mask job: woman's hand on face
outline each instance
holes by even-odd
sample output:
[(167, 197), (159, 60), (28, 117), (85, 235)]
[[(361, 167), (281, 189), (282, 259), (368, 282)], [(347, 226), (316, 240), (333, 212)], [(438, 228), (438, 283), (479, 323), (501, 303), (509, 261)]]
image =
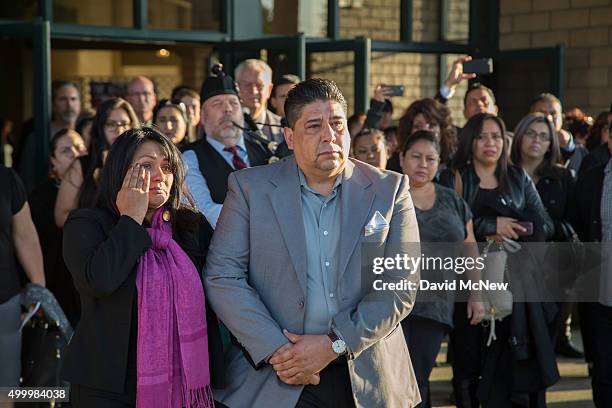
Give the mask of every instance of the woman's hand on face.
[(517, 231), (526, 232), (526, 229), (519, 224), (518, 225), (518, 220), (512, 218), (506, 217), (497, 217), (497, 232), (498, 237), (504, 237), (516, 240), (519, 238)]
[(150, 183), (150, 172), (138, 164), (135, 164), (128, 169), (121, 189), (117, 195), (116, 204), (120, 214), (129, 216), (141, 225), (148, 210), (149, 199), (148, 195)]

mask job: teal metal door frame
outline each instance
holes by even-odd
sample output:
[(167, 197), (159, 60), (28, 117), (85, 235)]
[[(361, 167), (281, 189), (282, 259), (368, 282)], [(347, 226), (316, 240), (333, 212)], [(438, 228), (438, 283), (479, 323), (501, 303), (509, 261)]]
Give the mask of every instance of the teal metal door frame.
[(323, 52), (340, 52), (344, 51), (353, 52), (354, 78), (354, 93), (355, 97), (354, 104), (354, 110), (357, 112), (365, 112), (369, 109), (370, 70), (372, 42), (369, 38), (359, 37), (352, 40), (339, 40), (335, 41), (325, 40), (309, 40), (306, 44), (306, 53)]
[(303, 34), (299, 34), (295, 36), (287, 36), (227, 42), (219, 44), (218, 49), (221, 61), (224, 64), (226, 72), (231, 73), (239, 62), (255, 54), (262, 50), (286, 51), (289, 59), (292, 73), (296, 74), (301, 78), (305, 78), (306, 72), (306, 61), (305, 57), (306, 51), (306, 40)]
[(527, 61), (535, 58), (539, 59), (544, 58), (549, 58), (551, 62), (551, 88), (549, 91), (559, 98), (559, 100), (564, 104), (565, 90), (565, 66), (566, 44), (560, 44), (552, 47), (499, 51), (493, 55), (495, 63), (503, 63), (504, 60), (523, 60)]
[(51, 70), (50, 53), (51, 49), (50, 34), (50, 23), (38, 17), (29, 22), (9, 23), (0, 24), (0, 37), (21, 38), (31, 40), (32, 44), (32, 55), (34, 68), (33, 89), (34, 133), (36, 140), (35, 168), (37, 177), (44, 178), (48, 169), (47, 162), (49, 155), (50, 125), (51, 117)]

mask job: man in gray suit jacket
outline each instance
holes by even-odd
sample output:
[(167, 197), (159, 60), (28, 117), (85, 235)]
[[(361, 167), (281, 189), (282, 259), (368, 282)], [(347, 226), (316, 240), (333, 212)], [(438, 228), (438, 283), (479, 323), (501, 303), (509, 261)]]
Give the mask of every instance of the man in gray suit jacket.
[[(351, 407), (380, 408), (412, 407), (419, 403), (420, 396), (400, 323), (412, 309), (416, 290), (375, 291), (372, 282), (379, 280), (378, 288), (387, 283), (418, 283), (418, 272), (393, 267), (378, 275), (373, 274), (370, 262), (361, 254), (392, 257), (409, 242), (419, 243), (418, 229), (407, 177), (396, 173), (381, 171), (361, 162), (348, 159), (349, 139), (346, 120), (346, 102), (334, 82), (320, 79), (311, 79), (299, 84), (289, 93), (285, 106), (289, 128), (285, 128), (285, 138), (294, 155), (271, 165), (234, 172), (229, 177), (229, 189), (210, 248), (204, 273), (207, 298), (219, 317), (235, 337), (227, 356), (228, 386), (214, 396), (230, 408), (253, 407)], [(418, 245), (412, 244), (412, 256), (419, 256)]]

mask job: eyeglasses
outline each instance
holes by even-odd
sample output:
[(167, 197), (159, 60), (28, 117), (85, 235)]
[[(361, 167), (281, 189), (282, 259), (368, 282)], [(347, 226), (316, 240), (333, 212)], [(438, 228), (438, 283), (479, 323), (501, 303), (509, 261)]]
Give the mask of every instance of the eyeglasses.
[(549, 132), (545, 132), (537, 133), (531, 129), (528, 129), (525, 133), (525, 137), (526, 137), (531, 140), (536, 140), (536, 139), (542, 142), (548, 142), (551, 140)]
[(116, 131), (120, 128), (126, 130), (131, 128), (131, 122), (123, 122), (107, 121), (105, 124), (105, 128), (110, 131)]

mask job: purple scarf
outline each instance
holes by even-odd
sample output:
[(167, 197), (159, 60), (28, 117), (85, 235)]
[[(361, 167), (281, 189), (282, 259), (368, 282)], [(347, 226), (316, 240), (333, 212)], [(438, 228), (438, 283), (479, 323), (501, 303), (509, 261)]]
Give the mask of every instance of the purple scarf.
[(204, 293), (198, 272), (190, 259), (172, 238), (171, 223), (163, 220), (163, 207), (155, 212), (152, 218), (151, 227), (146, 229), (154, 245), (140, 257), (136, 280), (138, 299), (137, 388), (137, 408), (157, 407), (168, 408), (192, 407), (203, 408), (213, 408), (214, 404), (210, 382), (207, 329), (205, 311)]

